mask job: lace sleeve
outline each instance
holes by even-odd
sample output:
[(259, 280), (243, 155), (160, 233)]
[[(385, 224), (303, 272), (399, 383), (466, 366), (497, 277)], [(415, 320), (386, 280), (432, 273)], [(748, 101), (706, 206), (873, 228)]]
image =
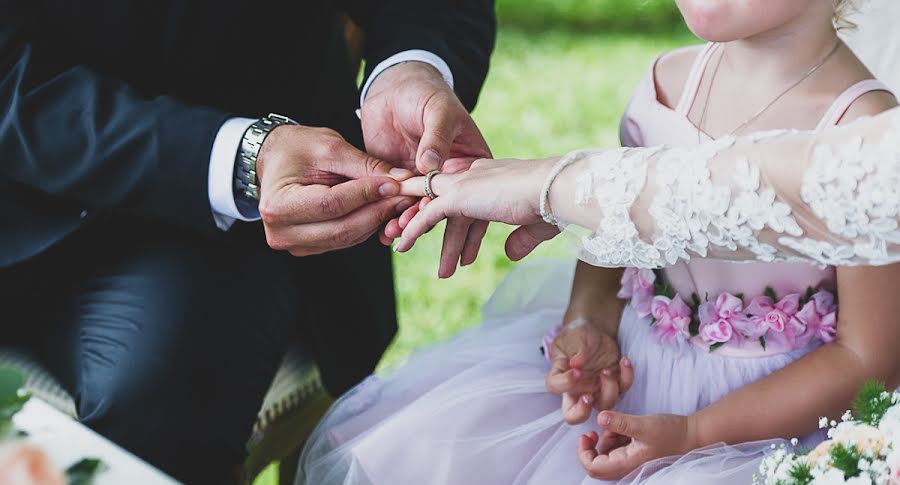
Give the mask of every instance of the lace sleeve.
[(755, 134), (739, 139), (725, 138), (698, 147), (682, 149), (652, 148), (626, 148), (615, 150), (582, 150), (568, 155), (560, 161), (561, 171), (550, 187), (549, 204), (561, 227), (576, 241), (582, 260), (598, 266), (662, 267), (696, 255), (727, 260), (812, 262), (822, 265), (878, 265), (900, 262), (900, 107), (888, 112), (820, 133), (783, 131)]

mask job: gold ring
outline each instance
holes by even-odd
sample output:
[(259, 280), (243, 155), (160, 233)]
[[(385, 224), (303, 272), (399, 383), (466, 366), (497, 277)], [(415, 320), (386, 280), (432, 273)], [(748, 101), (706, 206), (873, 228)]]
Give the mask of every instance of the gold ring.
[(432, 178), (441, 172), (438, 170), (432, 170), (426, 174), (424, 184), (424, 191), (426, 195), (432, 200), (436, 199), (437, 195), (433, 191), (431, 186)]

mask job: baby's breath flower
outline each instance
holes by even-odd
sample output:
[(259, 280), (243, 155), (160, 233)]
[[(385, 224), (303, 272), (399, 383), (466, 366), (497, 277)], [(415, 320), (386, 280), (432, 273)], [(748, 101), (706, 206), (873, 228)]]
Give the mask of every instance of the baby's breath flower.
[(819, 419), (818, 426), (819, 424), (819, 429), (823, 429), (827, 427), (828, 427), (828, 420), (826, 417), (822, 417)]

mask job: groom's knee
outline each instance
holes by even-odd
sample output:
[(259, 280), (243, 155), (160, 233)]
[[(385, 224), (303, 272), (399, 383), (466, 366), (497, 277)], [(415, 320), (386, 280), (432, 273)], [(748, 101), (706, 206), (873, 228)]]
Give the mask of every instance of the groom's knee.
[(75, 319), (77, 353), (75, 386), (79, 414), (83, 422), (127, 449), (187, 483), (220, 482), (244, 459), (245, 445), (264, 396), (296, 328), (295, 293), (286, 276), (279, 274), (269, 260), (248, 261), (245, 269), (236, 264), (226, 268), (214, 253), (175, 249), (175, 253), (152, 253), (119, 264), (80, 297), (82, 310)]

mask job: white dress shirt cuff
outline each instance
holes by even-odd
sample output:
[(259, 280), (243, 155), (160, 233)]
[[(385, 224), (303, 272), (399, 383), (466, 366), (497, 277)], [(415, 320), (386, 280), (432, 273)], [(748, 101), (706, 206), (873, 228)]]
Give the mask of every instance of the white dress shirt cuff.
[(422, 50), (407, 50), (394, 55), (381, 62), (375, 67), (361, 90), (360, 101), (360, 107), (362, 107), (367, 95), (369, 89), (376, 78), (387, 69), (401, 63), (408, 62), (422, 62), (431, 65), (436, 69), (451, 88), (455, 87), (452, 73), (447, 63), (440, 57), (428, 51)]
[(234, 197), (234, 171), (239, 149), (244, 133), (256, 120), (247, 118), (233, 118), (226, 121), (220, 128), (214, 141), (210, 157), (208, 177), (208, 194), (213, 217), (218, 228), (224, 231), (228, 230), (236, 220), (249, 221), (259, 220), (259, 214), (244, 215), (238, 210)]

